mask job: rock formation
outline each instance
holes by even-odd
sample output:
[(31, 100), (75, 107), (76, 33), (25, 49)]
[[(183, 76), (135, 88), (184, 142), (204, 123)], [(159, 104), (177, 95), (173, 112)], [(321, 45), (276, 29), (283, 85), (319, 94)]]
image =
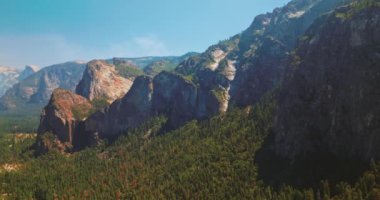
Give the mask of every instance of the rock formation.
[(152, 78), (145, 76), (141, 76), (136, 78), (131, 88), (127, 94), (121, 99), (117, 100), (104, 110), (103, 111), (99, 111), (94, 114), (87, 119), (85, 123), (85, 128), (87, 132), (92, 133), (98, 133), (102, 137), (111, 137), (116, 136), (121, 133), (126, 132), (128, 129), (136, 127), (148, 119), (151, 115), (151, 102), (153, 90), (153, 83)]
[(55, 89), (47, 106), (43, 110), (41, 117), (41, 121), (38, 130), (38, 135), (44, 134), (48, 132), (53, 133), (57, 138), (60, 143), (67, 149), (74, 147), (78, 147), (82, 145), (81, 139), (87, 136), (83, 135), (86, 133), (82, 129), (82, 123), (90, 113), (92, 106), (87, 99), (81, 96), (75, 94), (67, 90), (61, 89)]
[(103, 61), (95, 60), (88, 63), (85, 71), (81, 80), (76, 88), (76, 93), (90, 100), (104, 98), (110, 103), (122, 97), (127, 93), (131, 86), (133, 82), (131, 80), (124, 78), (117, 74), (114, 66)]

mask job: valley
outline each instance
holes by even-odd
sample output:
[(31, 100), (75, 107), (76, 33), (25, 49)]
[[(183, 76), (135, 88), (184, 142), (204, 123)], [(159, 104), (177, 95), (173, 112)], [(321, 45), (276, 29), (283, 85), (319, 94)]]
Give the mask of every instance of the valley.
[(42, 68), (13, 83), (0, 99), (0, 194), (3, 199), (274, 199), (284, 200), (299, 199), (323, 200), (334, 199), (380, 199), (380, 103), (380, 2), (376, 0), (292, 0), (284, 6), (257, 16), (246, 30), (207, 48), (203, 53), (188, 53), (182, 56), (98, 59), (87, 62), (68, 62)]

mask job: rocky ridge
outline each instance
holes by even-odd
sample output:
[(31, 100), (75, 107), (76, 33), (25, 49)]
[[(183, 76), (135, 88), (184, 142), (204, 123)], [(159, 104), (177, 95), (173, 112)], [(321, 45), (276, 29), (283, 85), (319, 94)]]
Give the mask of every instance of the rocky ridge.
[[(88, 118), (85, 123), (86, 131), (92, 134), (98, 134), (103, 137), (116, 136), (122, 132), (126, 132), (130, 128), (135, 127), (150, 117), (164, 115), (169, 119), (166, 127), (170, 129), (178, 127), (190, 120), (207, 118), (216, 114), (226, 112), (231, 105), (246, 106), (254, 104), (263, 96), (280, 86), (291, 52), (295, 48), (297, 40), (304, 34), (313, 21), (322, 15), (331, 11), (345, 0), (294, 0), (282, 8), (276, 9), (271, 13), (258, 16), (247, 30), (242, 33), (211, 47), (205, 53), (190, 57), (183, 62), (172, 72), (161, 72), (152, 79), (145, 77), (138, 77), (132, 88), (121, 100), (117, 100), (104, 110), (96, 113)], [(140, 108), (135, 99), (144, 102)], [(137, 90), (145, 91), (140, 95)]]

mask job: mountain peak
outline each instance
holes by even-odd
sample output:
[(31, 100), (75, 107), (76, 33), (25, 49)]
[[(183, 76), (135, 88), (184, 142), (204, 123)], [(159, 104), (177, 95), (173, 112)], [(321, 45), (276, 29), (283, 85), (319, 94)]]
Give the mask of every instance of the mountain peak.
[(110, 104), (115, 100), (120, 98), (126, 94), (132, 85), (133, 81), (125, 78), (119, 75), (116, 70), (114, 65), (110, 64), (105, 61), (101, 60), (93, 60), (87, 64), (86, 69), (83, 74), (82, 80), (81, 80), (76, 88), (76, 93), (90, 100), (105, 98)]

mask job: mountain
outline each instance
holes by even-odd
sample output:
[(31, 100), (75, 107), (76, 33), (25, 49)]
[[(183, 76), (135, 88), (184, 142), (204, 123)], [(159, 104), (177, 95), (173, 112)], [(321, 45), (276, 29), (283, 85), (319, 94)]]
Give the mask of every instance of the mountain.
[[(173, 72), (162, 72), (154, 77), (151, 84), (147, 82), (136, 87), (148, 92), (141, 96), (127, 93), (123, 98), (122, 103), (118, 101), (114, 103), (108, 108), (89, 117), (90, 122), (86, 123), (87, 130), (93, 134), (98, 133), (103, 137), (119, 134), (142, 123), (150, 117), (163, 115), (168, 118), (166, 126), (168, 130), (177, 128), (194, 119), (206, 119), (214, 115), (227, 112), (230, 106), (246, 106), (254, 104), (266, 94), (271, 92), (280, 85), (289, 56), (296, 45), (297, 39), (303, 35), (312, 22), (322, 15), (333, 10), (337, 6), (344, 0), (294, 0), (282, 8), (276, 9), (271, 13), (258, 16), (247, 30), (242, 33), (209, 48), (204, 53), (191, 56), (178, 65)], [(136, 108), (135, 98), (142, 99), (141, 102), (146, 102), (144, 108), (132, 111), (128, 106), (120, 106), (130, 103)], [(127, 63), (133, 63), (138, 61), (123, 59)]]
[(85, 68), (85, 64), (80, 62), (68, 62), (65, 63), (54, 65), (44, 68), (21, 81), (8, 90), (6, 92), (0, 99), (0, 109), (3, 110), (32, 106), (40, 106), (48, 101), (54, 89), (58, 88), (58, 87), (74, 91), (74, 90), (80, 79)]
[(380, 160), (380, 137), (379, 133), (380, 127), (380, 106), (379, 102), (380, 96), (380, 54), (379, 50), (380, 42), (380, 4), (375, 1), (357, 1), (347, 6), (341, 7), (334, 12), (317, 20), (301, 39), (289, 65), (278, 100), (278, 110), (276, 118), (274, 147), (277, 154), (293, 160), (298, 157), (307, 157), (314, 154), (326, 154), (341, 158), (369, 161), (371, 159)]
[(28, 65), (26, 66), (25, 66), (24, 70), (20, 73), (18, 78), (19, 80), (20, 81), (21, 81), (27, 78), (38, 71), (39, 71), (39, 67), (34, 65)]
[(36, 66), (26, 66), (24, 70), (20, 72), (20, 71), (14, 68), (0, 66), (0, 96), (1, 96), (10, 88), (15, 84), (20, 81), (24, 79), (38, 71), (38, 67)]
[(76, 87), (76, 93), (90, 100), (91, 101), (97, 99), (104, 99), (110, 103), (120, 98), (126, 94), (130, 88), (133, 82), (133, 80), (128, 79), (118, 75), (114, 65), (109, 64), (104, 61), (95, 60), (88, 63), (84, 72), (81, 80)]
[[(90, 74), (92, 65), (99, 66), (95, 71), (114, 76), (118, 65), (125, 69), (124, 77), (133, 77), (134, 81), (127, 94), (102, 109), (96, 109), (94, 102), (67, 90), (55, 89), (42, 115), (36, 146), (49, 153), (38, 157), (31, 157), (30, 146), (7, 139), (0, 146), (8, 157), (3, 160), (22, 163), (15, 166), (17, 172), (1, 172), (0, 178), (4, 182), (0, 192), (21, 199), (77, 198), (124, 199), (132, 198), (143, 199), (380, 199), (380, 140), (379, 131), (380, 109), (379, 105), (380, 85), (380, 2), (376, 0), (356, 0), (348, 2), (336, 0), (293, 0), (289, 4), (270, 13), (256, 17), (252, 25), (244, 32), (209, 48), (204, 53), (187, 58), (173, 71), (163, 71), (154, 76), (136, 75), (137, 65), (125, 60), (113, 59), (114, 66), (98, 60), (86, 66)], [(103, 85), (102, 76), (88, 76), (84, 73), (83, 80), (87, 79), (95, 88)], [(94, 145), (99, 146), (68, 155), (61, 155), (53, 150), (70, 152)], [(102, 138), (111, 139), (103, 143)]]
[(6, 91), (8, 89), (14, 85), (18, 80), (19, 72), (15, 69), (8, 67), (0, 66), (0, 96), (4, 94)]
[[(51, 93), (58, 87), (74, 91), (77, 85), (82, 78), (82, 75), (85, 69), (86, 63), (77, 61), (79, 62), (68, 62), (54, 65), (44, 68), (32, 75), (30, 71), (36, 71), (36, 66), (26, 66), (25, 70), (20, 75), (14, 74), (17, 72), (5, 72), (10, 75), (9, 81), (3, 83), (5, 87), (0, 87), (4, 94), (0, 99), (0, 110), (13, 110), (16, 108), (20, 108), (41, 107), (49, 101)], [(188, 53), (182, 56), (153, 57), (131, 58), (116, 58), (105, 60), (109, 64), (114, 65), (117, 73), (127, 79), (131, 80), (140, 75), (144, 75), (145, 73), (143, 69), (147, 66), (152, 66), (156, 62), (164, 62), (171, 66), (176, 65), (192, 55), (196, 55), (198, 53)], [(160, 66), (160, 69), (154, 69), (154, 71), (171, 70), (164, 66)], [(20, 79), (12, 78), (12, 74)], [(0, 85), (3, 79), (0, 78)], [(150, 73), (150, 75), (155, 75), (155, 73)]]

